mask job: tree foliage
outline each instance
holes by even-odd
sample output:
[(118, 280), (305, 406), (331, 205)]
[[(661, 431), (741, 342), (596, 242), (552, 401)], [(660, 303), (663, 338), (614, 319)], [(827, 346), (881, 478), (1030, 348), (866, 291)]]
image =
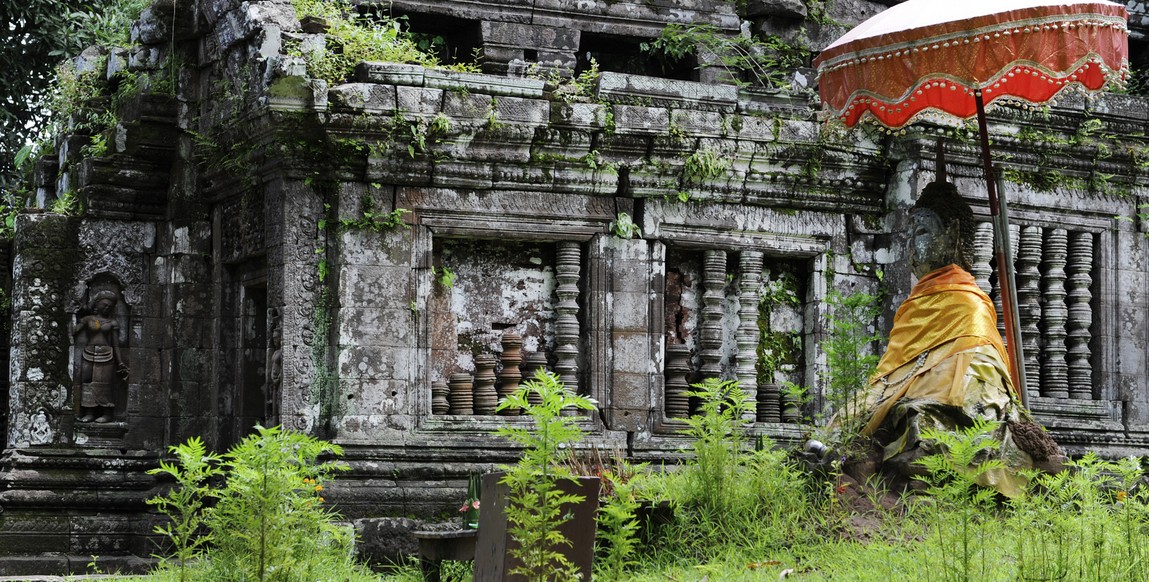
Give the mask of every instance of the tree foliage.
[(56, 77), (56, 68), (63, 60), (78, 54), (86, 47), (98, 44), (124, 46), (129, 42), (130, 24), (151, 1), (147, 0), (4, 0), (0, 5), (0, 61), (5, 64), (0, 69), (0, 161), (0, 189), (4, 196), (4, 203), (12, 203), (13, 191), (21, 177), (14, 162), (17, 154), (25, 145), (44, 138), (52, 115), (47, 108)]

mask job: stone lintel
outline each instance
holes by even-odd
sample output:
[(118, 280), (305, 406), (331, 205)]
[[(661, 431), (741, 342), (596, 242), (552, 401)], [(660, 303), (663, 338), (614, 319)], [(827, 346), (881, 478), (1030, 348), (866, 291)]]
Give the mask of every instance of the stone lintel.
[(557, 27), (485, 20), (480, 23), (480, 37), (484, 45), (532, 49), (549, 49), (555, 52), (573, 52), (579, 49), (580, 31), (567, 27)]
[(690, 81), (684, 81), (654, 77), (608, 72), (603, 72), (600, 77), (597, 92), (597, 98), (613, 102), (630, 103), (642, 103), (654, 106), (715, 111), (730, 113), (736, 110), (738, 102), (738, 88), (733, 85), (713, 85)]

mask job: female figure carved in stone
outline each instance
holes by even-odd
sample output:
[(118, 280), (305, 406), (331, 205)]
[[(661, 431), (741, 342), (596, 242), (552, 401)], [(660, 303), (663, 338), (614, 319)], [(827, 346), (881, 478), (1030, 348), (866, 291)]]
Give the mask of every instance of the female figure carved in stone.
[(78, 345), (83, 346), (74, 384), (80, 395), (78, 418), (81, 422), (108, 422), (112, 420), (115, 406), (113, 389), (117, 373), (126, 380), (128, 370), (122, 359), (118, 345), (120, 326), (114, 315), (114, 309), (119, 300), (113, 291), (103, 290), (96, 293), (92, 300), (90, 314), (83, 317), (78, 321), (73, 331)]

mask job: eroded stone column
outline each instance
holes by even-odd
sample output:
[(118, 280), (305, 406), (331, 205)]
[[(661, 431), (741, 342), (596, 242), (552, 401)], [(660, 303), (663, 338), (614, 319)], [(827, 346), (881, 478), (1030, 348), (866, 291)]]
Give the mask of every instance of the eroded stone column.
[(721, 360), (722, 356), (724, 303), (725, 295), (724, 291), (726, 280), (726, 251), (710, 250), (705, 253), (703, 269), (703, 283), (704, 289), (700, 340), (702, 364), (701, 369), (704, 378), (718, 378), (722, 377)]
[(1069, 395), (1066, 358), (1066, 324), (1068, 316), (1065, 285), (1066, 275), (1067, 232), (1063, 229), (1051, 229), (1046, 233), (1043, 262), (1045, 269), (1042, 298), (1043, 308), (1042, 324), (1044, 335), (1044, 344), (1041, 354), (1041, 390), (1044, 396), (1066, 399)]
[(1088, 232), (1073, 232), (1069, 237), (1067, 268), (1068, 278), (1067, 307), (1068, 315), (1066, 326), (1067, 332), (1066, 346), (1067, 350), (1068, 386), (1069, 397), (1075, 399), (1092, 399), (1092, 371), (1090, 342), (1092, 338), (1091, 329), (1093, 318), (1091, 303), (1092, 299), (1091, 287), (1094, 250), (1093, 234)]
[(687, 378), (691, 372), (689, 347), (684, 344), (668, 344), (666, 348), (665, 381), (665, 411), (667, 418), (687, 418), (690, 412), (689, 398), (686, 394), (689, 386)]
[[(756, 402), (758, 389), (756, 364), (757, 360), (759, 305), (759, 290), (761, 285), (763, 264), (763, 252), (750, 250), (740, 252), (739, 263), (740, 278), (739, 283), (739, 326), (737, 332), (737, 371), (740, 387), (746, 395), (747, 402)], [(751, 407), (746, 418), (753, 422), (755, 415), (755, 407)]]
[(994, 257), (994, 240), (992, 223), (982, 222), (977, 225), (974, 237), (973, 251), (974, 255), (971, 259), (971, 272), (978, 287), (988, 294), (992, 295), (994, 291), (990, 278), (993, 271), (991, 264)]
[(578, 391), (578, 363), (577, 358), (579, 351), (578, 295), (579, 291), (578, 284), (581, 266), (581, 249), (577, 242), (564, 241), (557, 244), (556, 255), (556, 274), (558, 303), (555, 308), (556, 314), (556, 372), (568, 390)]
[(1042, 228), (1035, 226), (1026, 226), (1021, 229), (1017, 259), (1017, 286), (1018, 306), (1021, 323), (1021, 342), (1024, 352), (1023, 364), (1025, 368), (1030, 396), (1038, 395), (1040, 372), (1039, 352), (1040, 344), (1040, 336), (1039, 323), (1041, 319), (1041, 274), (1038, 268), (1042, 255)]

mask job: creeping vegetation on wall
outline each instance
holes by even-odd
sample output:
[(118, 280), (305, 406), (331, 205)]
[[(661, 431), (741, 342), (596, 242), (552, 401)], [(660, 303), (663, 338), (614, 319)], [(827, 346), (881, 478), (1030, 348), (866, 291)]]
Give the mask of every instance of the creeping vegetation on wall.
[[(300, 19), (310, 18), (326, 23), (326, 35), (323, 42), (290, 48), (291, 55), (304, 57), (310, 76), (328, 81), (332, 85), (344, 82), (352, 76), (355, 66), (361, 61), (378, 61), (421, 64), (430, 67), (440, 67), (439, 60), (428, 51), (434, 48), (424, 43), (421, 48), (419, 39), (405, 31), (400, 21), (380, 16), (361, 15), (353, 5), (345, 0), (293, 0), (292, 4)], [(448, 68), (478, 71), (474, 65), (456, 65)]]
[(707, 182), (716, 180), (728, 173), (731, 167), (731, 160), (719, 152), (708, 149), (700, 149), (695, 151), (688, 156), (683, 164), (678, 183), (677, 199), (682, 202), (687, 202), (691, 200), (691, 194), (690, 189), (702, 186)]
[(768, 35), (761, 37), (726, 34), (711, 25), (691, 25), (671, 24), (664, 28), (657, 39), (640, 45), (644, 52), (672, 61), (678, 61), (690, 57), (713, 56), (713, 61), (699, 62), (701, 68), (718, 66), (730, 73), (731, 80), (737, 83), (750, 84), (767, 87), (782, 87), (788, 84), (788, 72), (809, 64), (811, 50), (802, 44), (793, 45), (774, 35)]
[(83, 208), (81, 202), (73, 191), (69, 190), (60, 194), (48, 210), (53, 213), (69, 216), (77, 215), (81, 213)]
[[(1149, 222), (1149, 203), (1138, 204), (1132, 216), (1127, 216), (1119, 215), (1114, 217), (1117, 221), (1132, 222), (1143, 224)], [(1144, 235), (1149, 238), (1149, 231), (1145, 231)]]
[(758, 314), (759, 340), (757, 346), (757, 377), (760, 385), (777, 383), (782, 366), (796, 364), (802, 343), (801, 331), (777, 330), (772, 328), (771, 321), (773, 313), (781, 306), (800, 306), (798, 279), (792, 272), (783, 271), (776, 278), (765, 283), (760, 292)]
[[(1014, 153), (1001, 155), (1002, 176), (1011, 183), (1022, 185), (1040, 192), (1052, 192), (1060, 190), (1074, 190), (1103, 195), (1129, 196), (1134, 185), (1129, 177), (1116, 178), (1120, 168), (1133, 167), (1139, 173), (1149, 167), (1149, 146), (1142, 132), (1118, 136), (1114, 129), (1099, 118), (1085, 118), (1070, 130), (1042, 129), (1043, 124), (1048, 125), (1051, 110), (1044, 108), (1032, 113), (1020, 114), (1022, 125), (1013, 138), (1020, 147)], [(1072, 164), (1072, 161), (1089, 160), (1089, 165)], [(1034, 124), (1023, 123), (1030, 117), (1036, 118)], [(1102, 171), (1105, 166), (1112, 168), (1113, 172)]]
[(360, 230), (368, 230), (374, 232), (381, 232), (385, 230), (389, 230), (403, 226), (407, 226), (403, 219), (404, 215), (410, 213), (409, 209), (397, 208), (391, 211), (382, 211), (378, 209), (378, 203), (372, 195), (368, 194), (362, 197), (362, 206), (360, 215), (354, 218), (340, 220), (340, 225), (347, 229)]

